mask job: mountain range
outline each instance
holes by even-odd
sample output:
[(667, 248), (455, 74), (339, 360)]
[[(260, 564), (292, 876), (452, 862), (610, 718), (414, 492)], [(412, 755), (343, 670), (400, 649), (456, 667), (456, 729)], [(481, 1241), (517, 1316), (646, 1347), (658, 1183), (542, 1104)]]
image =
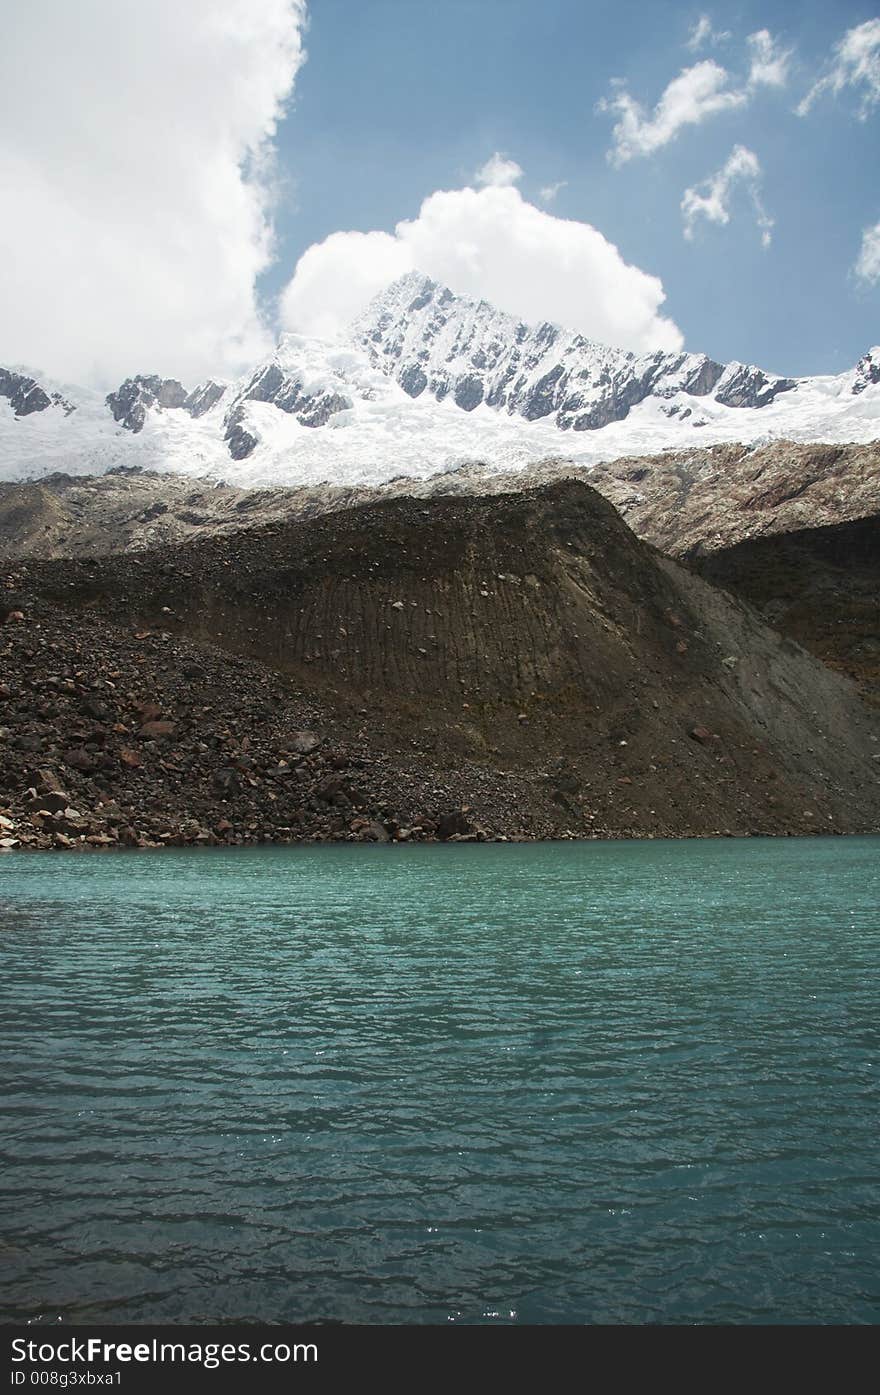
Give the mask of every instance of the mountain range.
[(853, 369), (839, 375), (791, 378), (739, 363), (720, 364), (703, 354), (658, 352), (640, 355), (600, 345), (554, 324), (528, 325), (486, 303), (462, 297), (415, 271), (395, 281), (332, 343), (283, 334), (273, 355), (233, 382), (213, 378), (192, 387), (157, 373), (134, 375), (107, 394), (49, 381), (35, 371), (0, 367), (0, 478), (13, 481), (55, 473), (96, 474), (126, 466), (221, 479), (237, 485), (377, 485), (402, 474), (422, 479), (475, 461), (494, 472), (561, 457), (579, 467), (673, 447), (680, 450), (732, 441), (756, 444), (782, 438), (795, 441), (866, 442), (880, 437), (880, 348), (870, 349)]
[(0, 848), (86, 849), (294, 841), (636, 837), (874, 831), (880, 819), (880, 651), (876, 620), (880, 469), (880, 349), (838, 377), (791, 378), (690, 353), (634, 355), (549, 324), (530, 326), (415, 274), (391, 284), (334, 344), (285, 335), (272, 355), (236, 380), (187, 385), (159, 374), (133, 375), (108, 394), (84, 390), (11, 366), (0, 371)]

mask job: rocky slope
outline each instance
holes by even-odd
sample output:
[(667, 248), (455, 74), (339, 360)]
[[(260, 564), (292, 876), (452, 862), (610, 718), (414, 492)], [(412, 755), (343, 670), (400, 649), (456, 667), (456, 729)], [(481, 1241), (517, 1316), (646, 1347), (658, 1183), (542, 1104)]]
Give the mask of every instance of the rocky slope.
[(524, 493), (477, 498), (399, 499), (133, 554), (20, 564), (7, 568), (0, 648), (0, 798), (4, 840), (39, 846), (236, 841), (301, 837), (372, 838), (661, 835), (850, 831), (880, 828), (876, 725), (851, 684), (763, 625), (753, 612), (637, 540), (608, 503), (581, 483), (563, 481)]
[(834, 669), (854, 679), (865, 697), (880, 708), (880, 514), (854, 521), (766, 535), (721, 548), (695, 559), (702, 576), (750, 601), (771, 625), (786, 633)]
[[(862, 539), (875, 537), (880, 497), (880, 446), (808, 446), (782, 442), (755, 450), (721, 447), (623, 461), (597, 468), (589, 477), (640, 535), (758, 607), (767, 621), (833, 667), (856, 678), (867, 698), (880, 700), (880, 677), (876, 656), (877, 566)], [(99, 556), (233, 533), (249, 528), (312, 517), (403, 495), (428, 499), (515, 492), (533, 484), (583, 476), (564, 463), (550, 463), (526, 471), (498, 475), (473, 466), (417, 483), (400, 478), (379, 490), (333, 488), (251, 491), (126, 470), (86, 480), (57, 475), (35, 484), (0, 485), (0, 559)]]
[[(74, 477), (58, 474), (30, 483), (0, 483), (0, 559), (98, 556), (117, 551), (141, 550), (194, 537), (241, 530), (252, 521), (261, 523), (309, 512), (310, 491), (246, 490), (124, 468), (99, 476)], [(323, 493), (315, 492), (315, 510), (322, 506)]]
[(15, 418), (20, 419), (53, 407), (68, 415), (75, 410), (75, 405), (69, 402), (57, 391), (48, 392), (32, 377), (0, 367), (0, 399), (6, 399)]
[(650, 460), (621, 462), (597, 468), (589, 481), (616, 505), (634, 531), (673, 555), (692, 557), (756, 537), (857, 519), (880, 511), (880, 444), (839, 446), (776, 442), (746, 451), (729, 445), (702, 452), (669, 452)]
[(754, 449), (733, 445), (626, 458), (585, 472), (559, 460), (500, 474), (475, 464), (416, 482), (403, 475), (378, 488), (324, 485), (291, 489), (249, 490), (124, 468), (91, 478), (57, 474), (33, 483), (0, 483), (0, 559), (101, 555), (117, 551), (138, 550), (282, 520), (302, 518), (402, 496), (422, 498), (515, 492), (565, 478), (584, 479), (612, 502), (636, 533), (672, 555), (691, 557), (753, 537), (857, 519), (877, 512), (880, 504), (880, 445), (803, 445), (782, 441)]

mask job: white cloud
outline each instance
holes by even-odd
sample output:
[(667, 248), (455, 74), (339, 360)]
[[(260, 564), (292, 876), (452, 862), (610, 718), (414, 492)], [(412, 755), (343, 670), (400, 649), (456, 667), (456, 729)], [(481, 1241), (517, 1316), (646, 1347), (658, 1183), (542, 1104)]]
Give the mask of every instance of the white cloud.
[(474, 178), (477, 185), (492, 187), (507, 187), (515, 184), (522, 178), (523, 170), (516, 162), (505, 157), (496, 151), (476, 173)]
[(755, 153), (741, 145), (736, 145), (724, 166), (699, 185), (687, 189), (680, 203), (684, 219), (684, 236), (689, 240), (693, 238), (695, 224), (699, 218), (724, 226), (730, 222), (730, 197), (735, 185), (743, 184), (749, 193), (756, 222), (761, 231), (763, 246), (768, 247), (771, 241), (773, 222), (764, 209), (760, 196), (761, 165)]
[(285, 329), (321, 339), (331, 339), (343, 332), (353, 318), (377, 294), (394, 280), (414, 268), (411, 249), (400, 237), (380, 231), (367, 232), (339, 231), (310, 246), (298, 260), (294, 273), (281, 298), (281, 321)]
[(829, 70), (810, 90), (796, 109), (798, 115), (805, 115), (819, 96), (829, 90), (835, 97), (848, 87), (860, 89), (862, 100), (858, 115), (863, 121), (880, 102), (880, 18), (874, 18), (848, 30), (834, 48), (834, 60)]
[(715, 31), (709, 17), (705, 14), (701, 14), (691, 30), (685, 46), (692, 52), (697, 52), (705, 46), (716, 46), (725, 42), (731, 38), (730, 31)]
[(550, 203), (554, 201), (561, 190), (565, 187), (567, 187), (568, 181), (563, 180), (543, 187), (539, 190), (539, 199), (544, 203)]
[(460, 294), (482, 298), (527, 321), (554, 320), (600, 341), (639, 351), (680, 348), (684, 340), (675, 323), (659, 313), (665, 296), (660, 279), (624, 262), (617, 248), (590, 224), (557, 218), (527, 202), (514, 187), (488, 186), (478, 190), (470, 188), (432, 193), (423, 203), (416, 219), (398, 223), (394, 234), (339, 232), (306, 250), (282, 298), (282, 321), (289, 331), (325, 336), (342, 330), (389, 281), (409, 270), (418, 269)]
[(614, 143), (608, 159), (619, 166), (635, 157), (648, 155), (672, 141), (686, 125), (698, 125), (712, 114), (744, 106), (747, 101), (746, 93), (730, 89), (728, 72), (712, 60), (703, 60), (682, 72), (668, 84), (651, 115), (617, 83), (614, 96), (599, 102), (599, 111), (616, 114), (619, 118), (612, 133)]
[(869, 284), (874, 285), (880, 283), (880, 221), (874, 225), (864, 230), (862, 240), (860, 252), (854, 267), (855, 274)]
[[(792, 51), (782, 49), (767, 29), (747, 36), (750, 65), (748, 75), (739, 86), (734, 86), (727, 70), (713, 60), (705, 59), (683, 70), (667, 85), (651, 114), (627, 92), (620, 80), (613, 83), (613, 96), (600, 100), (597, 110), (619, 117), (612, 131), (613, 144), (607, 158), (618, 167), (636, 157), (649, 155), (673, 141), (686, 126), (698, 125), (713, 115), (747, 106), (759, 86), (784, 86)], [(701, 16), (687, 46), (696, 48), (714, 33), (706, 16)], [(715, 36), (715, 42), (730, 35)]]
[(747, 42), (751, 55), (751, 63), (747, 86), (753, 89), (761, 85), (780, 87), (785, 85), (788, 75), (788, 67), (793, 51), (780, 48), (777, 41), (768, 30), (764, 29), (747, 36)]
[(158, 370), (191, 382), (209, 372), (232, 370), (262, 352), (267, 340), (257, 309), (254, 282), (272, 256), (272, 144), (274, 132), (302, 60), (303, 0), (186, 0), (152, 0), (149, 6), (119, 8), (118, 0), (28, 0), (7, 23), (0, 55), (0, 180), (5, 202), (0, 228), (0, 361), (25, 363), (58, 377), (112, 384), (129, 372)]

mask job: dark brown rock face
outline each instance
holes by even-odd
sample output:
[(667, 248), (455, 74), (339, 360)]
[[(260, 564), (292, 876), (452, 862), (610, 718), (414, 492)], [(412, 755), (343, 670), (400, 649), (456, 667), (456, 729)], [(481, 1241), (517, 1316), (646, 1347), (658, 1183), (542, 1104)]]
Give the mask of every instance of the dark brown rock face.
[[(642, 836), (868, 830), (880, 826), (874, 718), (850, 684), (762, 623), (756, 614), (638, 540), (604, 499), (583, 484), (565, 481), (520, 494), (478, 498), (402, 499), (132, 555), (18, 565), (5, 578), (25, 617), (0, 629), (0, 666), (8, 692), (0, 707), (0, 812), (42, 847), (56, 839), (167, 842), (243, 841), (312, 837), (416, 840), (425, 837)], [(35, 769), (52, 770), (90, 831), (29, 827)]]
[(832, 668), (853, 678), (867, 698), (880, 707), (880, 514), (870, 517), (819, 528), (806, 528), (747, 540), (697, 558), (695, 563), (704, 577), (749, 601), (773, 626), (786, 633)]

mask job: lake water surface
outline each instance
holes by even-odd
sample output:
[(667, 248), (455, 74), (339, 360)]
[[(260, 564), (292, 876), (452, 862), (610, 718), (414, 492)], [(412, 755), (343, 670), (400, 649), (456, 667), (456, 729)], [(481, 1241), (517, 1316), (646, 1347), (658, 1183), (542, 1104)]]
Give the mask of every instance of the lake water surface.
[(91, 855), (8, 855), (0, 859), (4, 1103), (0, 1318), (87, 1322), (285, 1321), (562, 1323), (627, 1322), (875, 1322), (880, 1320), (880, 976), (880, 839), (856, 839), (437, 846), (339, 846)]

